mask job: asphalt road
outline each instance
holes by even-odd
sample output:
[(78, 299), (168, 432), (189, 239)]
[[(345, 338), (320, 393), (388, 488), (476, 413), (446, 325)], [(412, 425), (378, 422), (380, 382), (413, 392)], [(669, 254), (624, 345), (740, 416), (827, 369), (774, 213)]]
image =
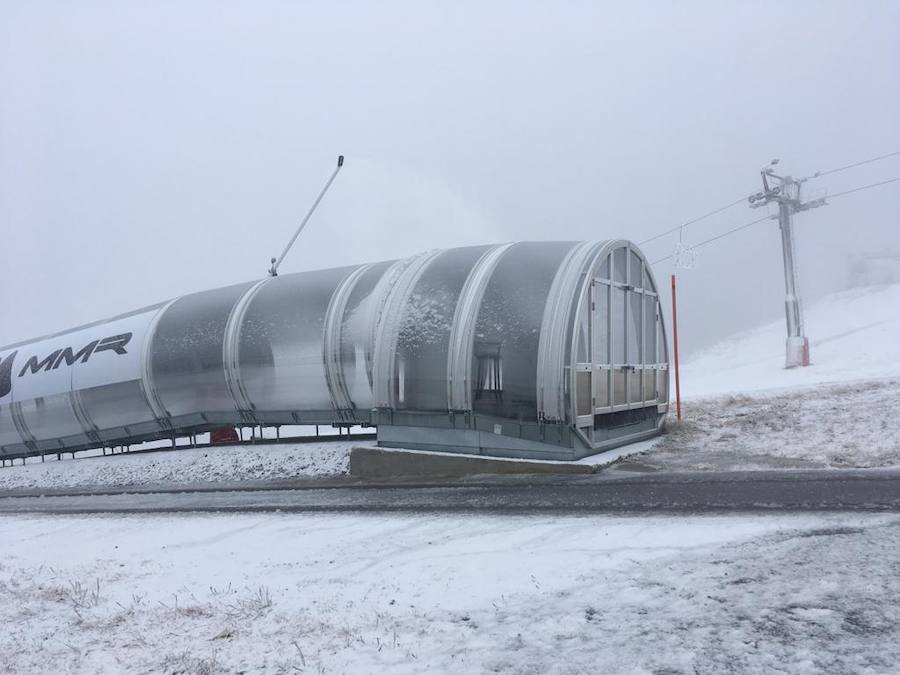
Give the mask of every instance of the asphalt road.
[(751, 471), (724, 473), (657, 473), (650, 475), (617, 475), (613, 472), (582, 476), (480, 478), (450, 483), (408, 483), (374, 484), (348, 480), (324, 482), (308, 481), (246, 486), (183, 486), (176, 488), (144, 488), (138, 491), (104, 489), (102, 493), (79, 490), (66, 494), (0, 493), (0, 513), (84, 514), (89, 513), (248, 512), (395, 512), (568, 513), (627, 512), (830, 511), (900, 511), (900, 470)]

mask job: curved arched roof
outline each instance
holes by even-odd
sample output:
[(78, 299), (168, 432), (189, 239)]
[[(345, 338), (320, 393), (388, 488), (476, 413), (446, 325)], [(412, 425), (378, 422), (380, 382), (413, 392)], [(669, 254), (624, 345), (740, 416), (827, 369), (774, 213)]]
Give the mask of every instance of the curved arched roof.
[[(183, 296), (162, 304), (2, 350), (0, 361), (9, 367), (9, 391), (0, 398), (0, 454), (58, 450), (161, 436), (184, 430), (241, 424), (368, 423), (373, 409), (399, 416), (420, 413), (433, 416), (462, 413), (528, 424), (570, 424), (591, 444), (595, 403), (586, 414), (575, 398), (588, 385), (592, 393), (603, 376), (613, 391), (619, 380), (603, 373), (617, 364), (611, 346), (603, 357), (593, 335), (600, 331), (594, 297), (602, 286), (610, 302), (605, 319), (611, 345), (629, 342), (620, 367), (639, 374), (624, 376), (625, 401), (610, 400), (608, 412), (660, 403), (659, 386), (650, 382), (666, 361), (661, 321), (653, 317), (653, 340), (648, 327), (658, 304), (652, 272), (635, 246), (624, 240), (591, 242), (525, 242), (430, 251), (403, 260), (290, 274)], [(616, 337), (615, 321), (624, 325), (621, 340)]]

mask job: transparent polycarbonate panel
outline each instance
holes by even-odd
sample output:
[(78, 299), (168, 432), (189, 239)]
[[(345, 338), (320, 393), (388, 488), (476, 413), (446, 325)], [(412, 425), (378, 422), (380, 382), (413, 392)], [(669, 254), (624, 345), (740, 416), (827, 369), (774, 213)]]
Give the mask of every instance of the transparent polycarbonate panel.
[(626, 377), (626, 371), (622, 368), (614, 368), (612, 371), (612, 383), (613, 405), (619, 405), (627, 402), (625, 389)]
[(641, 320), (642, 311), (641, 302), (641, 294), (629, 291), (628, 296), (629, 309), (628, 313), (627, 334), (627, 345), (626, 362), (630, 364), (641, 364), (641, 358), (640, 350)]
[(627, 293), (624, 289), (614, 287), (611, 289), (612, 299), (612, 311), (610, 319), (610, 338), (612, 345), (612, 353), (613, 363), (622, 364), (626, 362), (626, 318), (625, 306)]
[(600, 278), (610, 280), (610, 259), (609, 255), (605, 255), (600, 263), (599, 270), (598, 274)]
[(627, 276), (627, 259), (628, 251), (626, 247), (621, 247), (613, 251), (613, 267), (614, 281), (620, 283), (626, 283)]
[[(423, 272), (402, 312), (397, 348), (398, 386), (402, 386), (403, 397), (398, 397), (401, 407), (409, 409), (444, 411), (448, 409), (447, 392), (447, 364), (450, 333), (458, 299), (463, 286), (473, 266), (490, 247), (480, 246), (446, 250), (435, 258)], [(398, 371), (402, 362), (403, 372)]]
[(241, 382), (254, 410), (264, 412), (290, 411), (294, 412), (331, 410), (333, 406), (326, 379), (323, 352), (324, 322), (329, 303), (337, 287), (355, 268), (346, 267), (280, 276), (269, 281), (254, 295), (245, 313), (241, 328), (238, 348)]
[(636, 288), (640, 288), (642, 285), (642, 266), (640, 257), (636, 253), (631, 252), (630, 257), (630, 261), (629, 284)]
[(593, 285), (594, 295), (593, 328), (593, 341), (592, 358), (594, 363), (603, 364), (610, 364), (609, 356), (610, 332), (611, 324), (609, 318), (609, 302), (610, 286), (599, 282)]
[(629, 402), (634, 403), (638, 403), (642, 401), (641, 369), (638, 369), (628, 371), (628, 380), (629, 390), (628, 392)]
[(656, 324), (656, 315), (657, 301), (655, 297), (651, 296), (644, 296), (643, 306), (644, 310), (644, 326), (643, 330), (644, 342), (644, 359), (645, 363), (656, 363), (656, 338), (658, 330)]
[(2, 454), (2, 449), (21, 445), (23, 442), (21, 437), (13, 422), (10, 405), (0, 405), (0, 454)]
[(516, 244), (509, 249), (500, 260), (486, 288), (476, 323), (472, 371), (474, 375), (477, 362), (495, 354), (501, 365), (503, 384), (501, 391), (482, 392), (476, 385), (473, 392), (474, 409), (478, 412), (510, 418), (534, 420), (537, 416), (536, 393), (538, 345), (544, 309), (552, 281), (564, 257), (575, 245), (570, 242), (529, 242)]
[(645, 401), (652, 401), (656, 400), (656, 371), (649, 369), (644, 371), (643, 379), (644, 393), (643, 397)]
[(585, 297), (580, 311), (579, 322), (576, 335), (576, 363), (591, 363), (591, 357), (593, 349), (591, 339), (593, 328), (592, 323), (595, 322), (594, 301), (595, 290), (592, 285)]
[(372, 387), (372, 351), (374, 347), (375, 324), (378, 314), (378, 305), (384, 299), (376, 296), (375, 290), (379, 282), (394, 260), (373, 265), (360, 276), (348, 298), (341, 323), (340, 350), (341, 375), (343, 379), (343, 384), (355, 408), (361, 410), (369, 410), (374, 406)]
[(611, 371), (607, 369), (594, 372), (596, 385), (595, 404), (596, 407), (606, 407), (610, 405), (610, 375)]
[(592, 313), (589, 306), (581, 315), (576, 340), (576, 363), (591, 363), (589, 322), (592, 318)]
[(657, 298), (658, 317), (659, 317), (656, 323), (656, 335), (657, 357), (657, 363), (663, 364), (667, 362), (668, 357), (664, 331), (663, 326), (662, 309)]
[(592, 373), (589, 371), (580, 371), (576, 373), (576, 414), (580, 416), (592, 414)]
[(235, 405), (226, 384), (223, 361), (223, 339), (228, 316), (240, 296), (249, 289), (250, 284), (241, 284), (224, 288), (184, 296), (171, 305), (160, 318), (150, 346), (150, 367), (156, 392), (165, 410), (173, 417), (216, 412), (234, 412)]
[[(54, 394), (18, 402), (24, 422), (37, 441), (50, 441), (67, 437), (77, 437), (86, 441), (84, 430), (75, 415), (70, 400), (70, 394), (66, 393)], [(41, 447), (49, 447), (45, 442)]]
[(133, 380), (84, 389), (78, 392), (82, 405), (93, 423), (99, 431), (105, 431), (154, 420), (154, 415), (143, 394), (140, 381)]

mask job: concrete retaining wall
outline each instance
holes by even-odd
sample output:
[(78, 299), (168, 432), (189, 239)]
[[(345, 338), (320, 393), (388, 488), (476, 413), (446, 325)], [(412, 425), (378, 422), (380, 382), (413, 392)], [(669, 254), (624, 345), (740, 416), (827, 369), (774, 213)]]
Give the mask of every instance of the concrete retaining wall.
[(350, 463), (350, 476), (363, 479), (385, 479), (409, 477), (461, 477), (483, 474), (590, 474), (595, 469), (590, 465), (567, 462), (536, 461), (504, 459), (470, 455), (365, 447), (356, 447), (351, 450)]

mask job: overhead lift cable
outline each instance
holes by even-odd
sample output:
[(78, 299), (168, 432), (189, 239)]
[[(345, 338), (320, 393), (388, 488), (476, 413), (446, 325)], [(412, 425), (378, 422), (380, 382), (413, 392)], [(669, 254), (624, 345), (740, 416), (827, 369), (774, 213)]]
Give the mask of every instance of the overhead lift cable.
[[(774, 215), (768, 215), (763, 217), (739, 226), (693, 245), (693, 248), (698, 248), (750, 227), (763, 221), (778, 218)], [(826, 199), (830, 199), (854, 193), (860, 191), (873, 188), (900, 181), (900, 176), (890, 179), (850, 189), (827, 196)], [(650, 264), (653, 265), (674, 258), (674, 253), (656, 260)]]
[[(684, 227), (698, 222), (740, 204), (744, 203), (746, 196), (735, 201), (718, 208), (639, 242), (641, 246), (659, 239), (665, 236), (679, 231)], [(839, 172), (896, 156), (900, 156), (900, 150), (898, 150), (850, 164), (825, 171), (819, 171), (804, 180), (810, 180)], [(828, 196), (828, 198), (839, 196), (878, 185), (893, 182), (898, 179), (891, 179), (884, 182), (862, 187)]]
[(882, 155), (857, 162), (844, 166), (824, 171), (818, 171), (808, 178), (809, 179), (817, 178), (864, 165), (892, 157), (900, 155), (900, 150)]
[(744, 203), (748, 197), (744, 196), (737, 200), (679, 225), (673, 228), (658, 234), (648, 239), (638, 242), (641, 246), (667, 235), (678, 231), (684, 227), (690, 225), (717, 214), (737, 205)]
[[(707, 244), (718, 240), (737, 232), (750, 227), (766, 220), (771, 220), (777, 218), (777, 216), (771, 215), (767, 215), (739, 226), (711, 238), (702, 241), (693, 245), (693, 248), (698, 248)], [(659, 263), (673, 258), (675, 254), (674, 253), (651, 262), (651, 265), (655, 265)]]
[(868, 189), (899, 181), (900, 181), (900, 177), (894, 177), (886, 180), (854, 188), (826, 196), (825, 199), (830, 199)]

